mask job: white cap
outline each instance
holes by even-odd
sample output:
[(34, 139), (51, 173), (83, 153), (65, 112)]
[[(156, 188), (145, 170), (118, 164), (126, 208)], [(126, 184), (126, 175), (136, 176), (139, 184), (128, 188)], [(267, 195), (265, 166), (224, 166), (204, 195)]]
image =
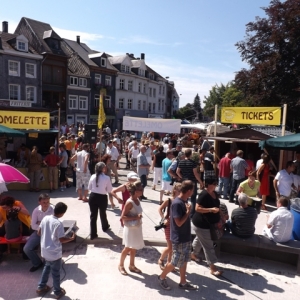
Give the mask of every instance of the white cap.
[(137, 173), (133, 172), (129, 172), (127, 175), (127, 178), (128, 180), (133, 179), (139, 179), (139, 175)]

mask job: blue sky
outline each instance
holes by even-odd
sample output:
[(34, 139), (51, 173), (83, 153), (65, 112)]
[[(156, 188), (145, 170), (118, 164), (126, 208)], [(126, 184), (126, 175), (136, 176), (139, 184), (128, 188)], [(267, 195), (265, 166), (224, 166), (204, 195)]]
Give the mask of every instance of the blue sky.
[(179, 94), (181, 94), (180, 107), (192, 101), (198, 92), (202, 102), (213, 85), (221, 83), (225, 84), (234, 78), (234, 73), (247, 66), (242, 62), (234, 44), (244, 38), (247, 23), (255, 20), (256, 16), (265, 17), (264, 12), (260, 7), (267, 7), (271, 1), (263, 0), (127, 0), (110, 1), (96, 0), (66, 0), (38, 1), (34, 0), (24, 1), (12, 0), (14, 1), (1, 1), (0, 20), (9, 22), (9, 32), (13, 33), (19, 21), (23, 16), (45, 22), (50, 24), (61, 37), (75, 40), (77, 35), (81, 35), (81, 41), (86, 43), (95, 50), (104, 52), (114, 55), (132, 53), (139, 57), (141, 53), (145, 53), (146, 63), (161, 75), (175, 82), (175, 86)]

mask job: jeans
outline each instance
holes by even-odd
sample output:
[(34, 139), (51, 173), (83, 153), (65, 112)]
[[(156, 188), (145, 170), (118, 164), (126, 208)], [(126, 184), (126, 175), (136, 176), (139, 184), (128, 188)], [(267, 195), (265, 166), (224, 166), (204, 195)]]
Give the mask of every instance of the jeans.
[[(229, 193), (229, 186), (230, 178), (224, 177), (219, 177), (219, 192), (220, 196), (222, 193), (224, 198), (228, 198), (227, 197)], [(223, 193), (222, 192), (223, 189)]]
[(140, 180), (144, 188), (147, 186), (147, 176), (145, 175), (141, 175), (140, 178)]
[(37, 233), (37, 231), (34, 231), (29, 238), (24, 247), (23, 250), (32, 263), (34, 267), (38, 267), (42, 262), (40, 258), (35, 250), (36, 247), (39, 246), (40, 242), (40, 237)]
[(43, 289), (46, 285), (48, 281), (50, 272), (51, 271), (53, 282), (54, 293), (56, 296), (60, 294), (61, 293), (60, 280), (60, 275), (61, 263), (62, 259), (60, 257), (58, 260), (52, 261), (48, 261), (46, 260), (45, 266), (44, 266), (42, 274), (41, 279), (38, 285), (38, 289)]
[(230, 197), (229, 201), (232, 202), (234, 202), (234, 195), (236, 192), (240, 184), (240, 183), (244, 181), (244, 178), (240, 179), (237, 179), (239, 180), (233, 179), (232, 180), (232, 184), (230, 193)]
[(98, 194), (92, 192), (90, 195), (89, 199), (90, 213), (91, 211), (90, 218), (90, 233), (92, 238), (97, 236), (97, 224), (98, 211), (99, 209), (100, 218), (103, 232), (104, 231), (105, 231), (109, 228), (109, 224), (107, 218), (106, 211), (108, 204), (108, 199), (107, 195)]

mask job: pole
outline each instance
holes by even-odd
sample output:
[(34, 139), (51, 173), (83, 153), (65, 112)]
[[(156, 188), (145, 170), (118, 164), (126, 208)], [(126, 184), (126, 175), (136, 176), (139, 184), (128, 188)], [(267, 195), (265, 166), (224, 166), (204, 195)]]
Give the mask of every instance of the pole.
[[(287, 104), (284, 104), (283, 108), (282, 125), (282, 136), (286, 135), (285, 134), (286, 120), (287, 108)], [(280, 150), (279, 167), (278, 169), (280, 170), (282, 169), (283, 159), (283, 155), (284, 151), (282, 150)]]
[[(57, 143), (57, 150), (59, 149), (59, 145), (60, 133), (60, 129), (61, 123), (60, 125), (61, 115), (61, 110), (60, 103), (57, 103), (58, 107), (58, 128)], [(58, 154), (58, 151), (57, 152)]]
[(217, 134), (217, 119), (218, 115), (217, 117), (218, 109), (218, 105), (215, 105), (215, 117), (214, 132), (214, 136), (218, 135)]

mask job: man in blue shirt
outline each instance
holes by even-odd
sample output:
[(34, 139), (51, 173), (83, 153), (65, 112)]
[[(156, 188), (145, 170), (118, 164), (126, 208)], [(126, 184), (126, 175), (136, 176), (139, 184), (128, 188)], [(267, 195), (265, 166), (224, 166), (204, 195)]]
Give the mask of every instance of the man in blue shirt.
[(180, 279), (179, 288), (187, 290), (195, 290), (198, 288), (191, 284), (186, 281), (186, 276), (187, 262), (189, 262), (191, 258), (191, 229), (190, 218), (191, 206), (188, 202), (188, 198), (193, 194), (194, 188), (194, 183), (190, 180), (186, 180), (182, 182), (179, 196), (173, 200), (171, 207), (170, 222), (170, 228), (172, 247), (172, 255), (171, 262), (167, 264), (165, 268), (160, 276), (158, 276), (158, 282), (161, 287), (166, 290), (170, 290), (171, 289), (168, 284), (166, 278), (167, 274), (174, 270), (175, 267), (178, 267), (180, 271)]
[(169, 167), (171, 166), (173, 157), (174, 157), (173, 152), (172, 150), (168, 150), (166, 154), (166, 158), (162, 161), (162, 184), (160, 192), (160, 203), (161, 205), (163, 201), (162, 198), (163, 196), (165, 191), (170, 192), (172, 191), (172, 184), (171, 186), (172, 179), (169, 173), (168, 172)]

